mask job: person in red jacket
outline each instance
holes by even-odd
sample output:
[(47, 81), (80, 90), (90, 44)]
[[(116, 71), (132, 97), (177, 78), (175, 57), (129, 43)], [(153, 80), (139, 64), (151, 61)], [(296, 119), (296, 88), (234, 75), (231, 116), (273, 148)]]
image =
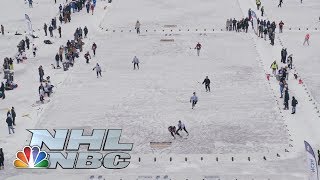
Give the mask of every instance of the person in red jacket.
[(309, 42), (310, 36), (309, 32), (307, 35), (306, 33), (305, 39), (303, 44), (304, 46), (306, 42), (307, 43), (309, 47)]

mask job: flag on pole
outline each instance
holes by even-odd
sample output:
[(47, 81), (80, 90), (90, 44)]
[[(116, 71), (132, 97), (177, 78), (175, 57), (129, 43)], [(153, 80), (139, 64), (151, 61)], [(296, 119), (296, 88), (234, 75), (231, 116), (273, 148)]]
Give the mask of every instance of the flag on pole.
[(318, 169), (317, 164), (316, 157), (313, 150), (311, 146), (308, 142), (304, 141), (305, 147), (305, 149), (307, 153), (308, 172), (309, 180), (319, 180), (318, 173)]
[(30, 17), (26, 14), (25, 13), (25, 18), (27, 23), (27, 27), (29, 32), (29, 35), (33, 35), (33, 30), (31, 21)]

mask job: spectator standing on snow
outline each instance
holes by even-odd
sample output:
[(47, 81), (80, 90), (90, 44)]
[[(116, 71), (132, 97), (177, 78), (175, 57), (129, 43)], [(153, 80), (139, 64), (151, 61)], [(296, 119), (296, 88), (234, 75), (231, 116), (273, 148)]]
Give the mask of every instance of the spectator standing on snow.
[(140, 34), (140, 27), (141, 25), (139, 21), (137, 21), (135, 27), (137, 34)]
[(187, 130), (186, 129), (185, 124), (183, 124), (179, 119), (178, 124), (178, 128), (176, 132), (176, 134), (179, 134), (179, 130), (180, 131), (184, 130), (187, 134), (188, 137), (189, 135), (189, 134)]
[(293, 61), (293, 54), (289, 55), (287, 59), (288, 67), (290, 69), (292, 69)]
[(290, 98), (289, 94), (288, 89), (285, 90), (284, 101), (284, 107), (285, 105), (284, 110), (289, 110), (289, 102)]
[(2, 99), (5, 99), (5, 86), (3, 82), (1, 82), (0, 90), (2, 97)]
[(50, 37), (53, 37), (53, 31), (54, 29), (52, 25), (49, 26)]
[(58, 27), (59, 38), (61, 38), (61, 26)]
[(271, 68), (274, 75), (276, 75), (276, 71), (278, 70), (278, 66), (275, 60), (271, 65), (270, 68)]
[(193, 95), (190, 99), (190, 103), (192, 104), (192, 108), (193, 110), (198, 101), (198, 97), (197, 97), (195, 92), (193, 92)]
[(97, 47), (96, 43), (93, 43), (92, 48), (94, 56), (96, 55), (96, 51)]
[(303, 44), (304, 46), (306, 42), (307, 43), (309, 47), (309, 42), (310, 36), (309, 32), (307, 35), (306, 33), (305, 39)]
[(96, 70), (97, 78), (99, 77), (100, 74), (100, 77), (102, 77), (101, 72), (102, 71), (101, 68), (98, 63), (97, 63), (95, 67), (94, 66), (93, 70)]
[(287, 51), (284, 47), (281, 51), (281, 62), (285, 64), (286, 63), (287, 55)]
[(210, 93), (210, 83), (211, 83), (209, 78), (208, 77), (207, 75), (202, 84), (205, 84), (206, 93), (207, 92), (209, 91)]
[(11, 113), (12, 117), (13, 125), (16, 126), (15, 122), (16, 114), (14, 107), (11, 108)]
[(60, 58), (59, 54), (57, 53), (55, 57), (56, 64), (57, 68), (60, 68), (59, 64)]
[(11, 130), (14, 134), (15, 133), (14, 130), (12, 118), (10, 113), (8, 113), (7, 117), (6, 122), (8, 126), (9, 134), (11, 134)]
[(5, 26), (1, 25), (1, 32), (3, 36), (4, 34), (4, 27)]
[(200, 56), (200, 52), (202, 47), (202, 45), (198, 42), (195, 48), (193, 48), (197, 50), (197, 55)]
[(136, 69), (136, 65), (139, 70), (139, 65), (140, 61), (139, 60), (135, 55), (132, 62), (134, 65), (134, 71)]
[(88, 28), (85, 26), (83, 30), (84, 32), (84, 36), (85, 34), (84, 38), (86, 38), (88, 33)]
[(264, 6), (262, 6), (261, 9), (261, 15), (263, 18), (264, 14)]
[(30, 47), (30, 41), (28, 37), (26, 36), (25, 41), (28, 51)]
[(0, 148), (0, 170), (3, 170), (4, 168), (4, 155), (3, 150), (4, 149)]
[(38, 71), (40, 79), (40, 83), (44, 82), (43, 81), (44, 73), (43, 67), (40, 65), (38, 69)]
[(45, 36), (47, 36), (47, 29), (48, 27), (46, 23), (45, 23), (43, 28), (45, 33)]
[(298, 102), (293, 95), (292, 100), (292, 113), (290, 114), (295, 114), (296, 112), (296, 107), (298, 103)]

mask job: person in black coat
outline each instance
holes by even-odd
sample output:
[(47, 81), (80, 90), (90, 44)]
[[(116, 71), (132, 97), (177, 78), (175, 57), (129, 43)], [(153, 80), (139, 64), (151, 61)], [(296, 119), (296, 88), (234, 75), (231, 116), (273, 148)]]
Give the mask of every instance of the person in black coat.
[(11, 112), (13, 123), (14, 126), (16, 126), (15, 122), (16, 114), (14, 107), (12, 107)]
[(285, 90), (284, 101), (284, 107), (285, 105), (284, 110), (289, 110), (289, 105), (290, 95), (289, 97), (288, 89)]
[(209, 91), (210, 93), (210, 79), (208, 77), (207, 75), (202, 84), (205, 84), (206, 93), (207, 92)]
[(55, 57), (57, 68), (60, 68), (59, 64), (60, 58), (59, 54), (57, 53)]
[(4, 169), (4, 155), (3, 150), (4, 149), (0, 148), (0, 170), (3, 169)]
[(5, 87), (3, 82), (1, 82), (0, 91), (2, 95), (2, 99), (5, 99)]
[(30, 41), (28, 37), (27, 36), (25, 40), (28, 51), (30, 47)]
[(11, 134), (11, 129), (14, 134), (15, 132), (14, 131), (12, 118), (10, 114), (7, 116), (6, 122), (8, 126), (9, 134)]
[(59, 26), (58, 29), (59, 36), (61, 39), (61, 26)]
[(46, 23), (45, 23), (43, 28), (45, 33), (45, 36), (47, 36), (47, 29), (48, 27)]
[(298, 102), (293, 95), (292, 100), (292, 113), (290, 114), (295, 114), (296, 112), (296, 107), (298, 103)]
[(39, 66), (38, 71), (39, 71), (40, 81), (41, 82), (43, 82), (44, 71), (42, 67), (43, 66)]

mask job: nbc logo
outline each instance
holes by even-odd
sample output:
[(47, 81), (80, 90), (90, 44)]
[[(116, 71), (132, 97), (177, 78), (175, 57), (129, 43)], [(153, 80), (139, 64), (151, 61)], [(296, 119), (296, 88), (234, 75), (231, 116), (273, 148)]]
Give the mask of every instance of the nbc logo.
[(47, 153), (44, 151), (40, 151), (40, 148), (37, 146), (29, 147), (31, 146), (25, 146), (23, 150), (24, 151), (18, 151), (16, 155), (16, 159), (14, 162), (14, 166), (17, 168), (46, 168), (49, 166), (49, 162), (47, 158)]

